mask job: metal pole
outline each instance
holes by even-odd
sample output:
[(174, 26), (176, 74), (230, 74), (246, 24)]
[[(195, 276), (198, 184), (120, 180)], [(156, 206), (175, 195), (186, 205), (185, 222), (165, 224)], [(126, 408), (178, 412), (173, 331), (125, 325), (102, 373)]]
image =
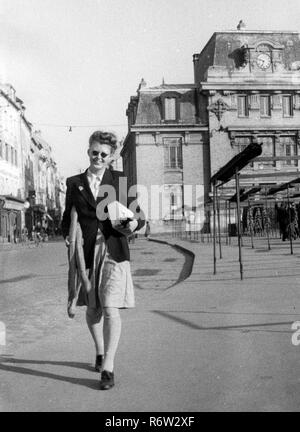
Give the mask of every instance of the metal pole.
[(226, 245), (228, 245), (228, 221), (227, 217), (228, 219), (227, 210), (227, 200), (225, 200), (225, 229), (226, 241)]
[(219, 200), (218, 193), (216, 194), (217, 210), (218, 225), (218, 229), (219, 247), (219, 251), (220, 259), (222, 259), (222, 254), (221, 239), (221, 235), (220, 218), (220, 204)]
[[(241, 213), (241, 209), (239, 205), (239, 209), (237, 204), (236, 202), (236, 219), (237, 221), (240, 220)], [(241, 224), (240, 227), (240, 244), (242, 248), (243, 245), (241, 233)], [(237, 226), (237, 222), (236, 225), (236, 231), (238, 227)]]
[(228, 204), (229, 210), (229, 232), (228, 230), (229, 234), (229, 244), (231, 244), (231, 204), (229, 200)]
[(216, 186), (214, 182), (213, 187), (213, 260), (214, 274), (216, 274)]
[(250, 229), (251, 241), (251, 245), (252, 249), (254, 248), (253, 233), (253, 223), (252, 216), (250, 219), (251, 213), (251, 207), (250, 200), (248, 200), (248, 208), (250, 224)]
[(207, 237), (207, 243), (209, 243), (211, 228), (211, 213), (210, 204), (209, 204), (207, 212), (208, 218), (207, 217), (208, 222), (206, 226), (207, 230), (207, 234), (206, 239)]
[(268, 220), (268, 216), (267, 211), (268, 210), (267, 203), (267, 188), (265, 191), (265, 207), (266, 219), (265, 223), (266, 221), (266, 230), (267, 236), (268, 250), (272, 249), (270, 247), (269, 233), (268, 222), (267, 224)]
[(290, 244), (290, 249), (292, 255), (293, 253), (293, 243), (292, 239), (291, 224), (291, 211), (290, 207), (289, 192), (289, 185), (287, 185), (287, 198), (288, 206), (289, 224), (289, 230)]
[(242, 257), (241, 238), (241, 233), (240, 214), (240, 196), (239, 179), (239, 175), (237, 167), (236, 170), (235, 177), (236, 183), (236, 187), (237, 207), (237, 214), (238, 218), (237, 221), (238, 241), (239, 253), (240, 271), (240, 275), (242, 281), (243, 279), (243, 268)]

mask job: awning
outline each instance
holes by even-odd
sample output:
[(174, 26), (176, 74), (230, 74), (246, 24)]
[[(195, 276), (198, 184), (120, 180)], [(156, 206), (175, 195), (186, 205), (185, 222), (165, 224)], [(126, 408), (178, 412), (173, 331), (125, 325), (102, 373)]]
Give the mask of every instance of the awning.
[(241, 152), (236, 155), (224, 166), (216, 173), (211, 177), (211, 183), (216, 183), (217, 181), (221, 181), (224, 183), (228, 182), (235, 174), (235, 173), (239, 171), (243, 168), (250, 162), (262, 153), (262, 146), (259, 144), (251, 143)]
[(3, 209), (12, 210), (23, 211), (24, 209), (24, 203), (25, 201), (13, 196), (9, 195), (5, 195), (0, 197), (1, 201), (1, 207), (2, 205)]
[(49, 220), (53, 221), (53, 218), (47, 213), (45, 213), (45, 215)]
[(32, 207), (33, 210), (37, 212), (43, 213), (44, 214), (46, 213), (45, 208), (46, 207), (42, 204), (34, 204)]

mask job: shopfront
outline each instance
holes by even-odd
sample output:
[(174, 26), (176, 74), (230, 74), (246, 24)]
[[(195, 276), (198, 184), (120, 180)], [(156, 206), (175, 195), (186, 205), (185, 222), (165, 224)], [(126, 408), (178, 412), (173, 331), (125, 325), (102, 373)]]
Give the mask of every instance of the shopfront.
[(19, 242), (21, 237), (22, 227), (24, 223), (24, 201), (14, 197), (10, 196), (0, 196), (0, 242), (2, 243), (6, 242), (15, 243)]

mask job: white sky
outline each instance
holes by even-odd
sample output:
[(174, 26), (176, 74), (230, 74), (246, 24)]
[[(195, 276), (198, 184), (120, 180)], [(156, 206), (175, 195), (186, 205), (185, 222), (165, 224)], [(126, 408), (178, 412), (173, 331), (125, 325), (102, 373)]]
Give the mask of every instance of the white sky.
[[(193, 83), (192, 55), (201, 51), (213, 32), (234, 29), (241, 18), (247, 24), (247, 30), (300, 30), (300, 0), (262, 0), (0, 0), (0, 70), (5, 79), (15, 87), (18, 97), (24, 101), (28, 119), (50, 144), (62, 175), (67, 176), (76, 174), (88, 164), (86, 152), (88, 137), (96, 129), (105, 128), (116, 132), (119, 138), (125, 137), (127, 130), (126, 109), (130, 96), (134, 95), (142, 76), (149, 85), (159, 85), (164, 77), (166, 83)], [(67, 127), (54, 127), (53, 125), (73, 125), (73, 132), (69, 132)]]

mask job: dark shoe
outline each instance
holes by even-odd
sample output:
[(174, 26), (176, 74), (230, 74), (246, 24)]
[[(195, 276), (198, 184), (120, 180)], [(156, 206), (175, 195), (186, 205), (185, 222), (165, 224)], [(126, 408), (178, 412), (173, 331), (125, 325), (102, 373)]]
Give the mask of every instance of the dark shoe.
[(98, 355), (96, 356), (95, 367), (95, 371), (97, 372), (101, 372), (101, 370), (103, 359), (103, 355)]
[(100, 390), (107, 390), (113, 387), (114, 385), (114, 373), (112, 372), (107, 371), (103, 370), (101, 374), (100, 386)]

